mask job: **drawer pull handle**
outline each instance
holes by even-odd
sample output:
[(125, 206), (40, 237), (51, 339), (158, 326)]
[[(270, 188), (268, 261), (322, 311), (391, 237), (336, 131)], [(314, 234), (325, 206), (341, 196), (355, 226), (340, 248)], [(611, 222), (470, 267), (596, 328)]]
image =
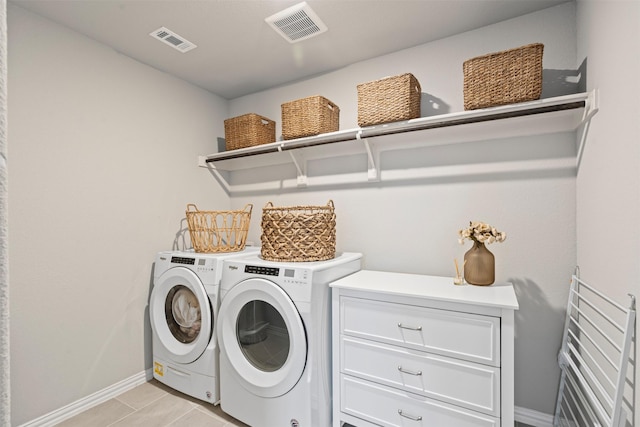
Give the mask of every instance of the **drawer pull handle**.
[(422, 371), (413, 371), (405, 369), (401, 366), (398, 366), (397, 368), (400, 372), (416, 376), (420, 376), (422, 375)]
[(402, 323), (398, 323), (398, 327), (403, 329), (407, 329), (411, 330), (420, 331), (422, 330), (422, 326), (420, 326), (416, 327), (403, 325)]
[(399, 408), (398, 412), (400, 416), (410, 419), (414, 421), (420, 421), (422, 420), (422, 416), (416, 416), (408, 414), (402, 413), (404, 412), (400, 409)]

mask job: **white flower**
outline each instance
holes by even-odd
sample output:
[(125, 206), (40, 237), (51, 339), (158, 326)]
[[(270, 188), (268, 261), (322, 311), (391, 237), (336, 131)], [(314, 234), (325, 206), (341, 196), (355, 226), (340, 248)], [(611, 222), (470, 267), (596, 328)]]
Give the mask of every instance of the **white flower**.
[(463, 244), (466, 239), (483, 243), (490, 244), (496, 242), (503, 242), (506, 238), (506, 233), (498, 231), (496, 228), (482, 222), (474, 221), (476, 222), (470, 222), (469, 227), (458, 231), (459, 238), (458, 240), (460, 244)]

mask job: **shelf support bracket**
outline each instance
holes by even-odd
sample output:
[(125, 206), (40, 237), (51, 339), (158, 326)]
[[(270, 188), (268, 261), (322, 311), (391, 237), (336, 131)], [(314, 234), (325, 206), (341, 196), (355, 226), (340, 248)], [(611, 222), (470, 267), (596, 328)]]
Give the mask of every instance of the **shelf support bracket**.
[[(308, 177), (306, 173), (306, 162), (300, 153), (296, 156), (293, 150), (288, 150), (290, 157), (296, 168), (297, 176), (297, 187), (306, 187), (308, 184)], [(282, 151), (281, 146), (277, 150)]]
[(362, 141), (364, 145), (367, 155), (368, 167), (367, 171), (367, 175), (368, 181), (378, 181), (380, 178), (380, 171), (376, 164), (376, 158), (372, 145), (367, 138), (361, 138), (362, 130), (359, 130), (356, 135), (356, 139)]
[(599, 111), (597, 92), (596, 90), (592, 90), (589, 94), (585, 102), (585, 107), (582, 119), (579, 126), (582, 126), (576, 159), (576, 170), (579, 169), (589, 129), (592, 117)]

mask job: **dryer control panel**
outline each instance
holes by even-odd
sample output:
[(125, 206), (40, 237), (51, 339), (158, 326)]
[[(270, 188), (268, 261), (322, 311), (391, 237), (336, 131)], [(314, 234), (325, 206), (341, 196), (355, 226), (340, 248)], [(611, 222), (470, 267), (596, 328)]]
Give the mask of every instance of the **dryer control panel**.
[(249, 265), (245, 265), (244, 272), (251, 274), (279, 277), (286, 283), (293, 284), (306, 284), (310, 282), (311, 274), (309, 270), (301, 268), (285, 268)]
[(284, 283), (297, 284), (303, 285), (304, 284), (311, 284), (311, 272), (306, 269), (291, 269), (285, 268), (283, 272), (283, 279)]
[(273, 276), (279, 276), (279, 268), (274, 267), (270, 267), (250, 265), (246, 265), (244, 271), (246, 273), (262, 275)]

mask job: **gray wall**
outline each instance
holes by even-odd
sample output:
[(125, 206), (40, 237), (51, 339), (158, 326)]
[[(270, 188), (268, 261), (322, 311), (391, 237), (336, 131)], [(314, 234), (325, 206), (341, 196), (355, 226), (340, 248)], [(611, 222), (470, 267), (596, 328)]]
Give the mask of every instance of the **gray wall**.
[(9, 354), (9, 289), (8, 266), (8, 239), (7, 232), (8, 224), (7, 193), (8, 188), (7, 175), (7, 74), (7, 29), (6, 0), (0, 0), (0, 425), (8, 425), (10, 421), (10, 390), (9, 379), (10, 375)]
[[(598, 89), (600, 110), (593, 120), (577, 181), (577, 256), (582, 278), (625, 305), (629, 303), (628, 292), (640, 297), (640, 286), (638, 282), (640, 275), (640, 242), (638, 238), (637, 223), (640, 216), (640, 173), (638, 167), (640, 163), (640, 107), (637, 101), (640, 88), (640, 1), (579, 1), (577, 6), (578, 56), (579, 61), (587, 58), (588, 89)], [(640, 396), (638, 392), (639, 371), (637, 364), (637, 338), (632, 350), (633, 357), (625, 391), (625, 404), (628, 413), (635, 414), (635, 424), (631, 414), (626, 425), (640, 426)]]
[[(576, 263), (575, 232), (575, 175), (564, 171), (526, 170), (527, 162), (546, 149), (546, 145), (569, 147), (569, 152), (558, 156), (576, 155), (574, 135), (550, 134), (538, 137), (491, 141), (395, 152), (382, 158), (383, 180), (379, 183), (337, 185), (264, 191), (257, 190), (271, 179), (277, 183), (295, 176), (289, 167), (268, 168), (231, 173), (231, 182), (242, 184), (243, 194), (232, 196), (232, 205), (239, 207), (250, 201), (260, 208), (269, 200), (277, 205), (322, 204), (333, 198), (337, 212), (337, 250), (364, 252), (365, 268), (453, 276), (453, 258), (461, 259), (470, 244), (458, 245), (456, 232), (471, 220), (484, 220), (508, 234), (506, 242), (489, 246), (496, 257), (496, 280), (509, 280), (515, 284), (520, 306), (516, 316), (515, 402), (517, 406), (548, 414), (553, 412), (559, 372), (556, 356), (560, 341), (569, 280)], [(463, 111), (462, 61), (478, 55), (535, 42), (545, 43), (543, 67), (547, 70), (574, 70), (576, 66), (575, 4), (567, 4), (357, 64), (317, 78), (233, 100), (230, 107), (232, 114), (255, 112), (280, 121), (280, 103), (317, 94), (325, 96), (340, 106), (341, 130), (356, 127), (357, 107), (356, 84), (390, 75), (412, 72), (420, 81), (423, 92), (436, 99), (445, 112)], [(347, 171), (366, 165), (366, 158), (335, 159), (312, 166), (329, 174)], [(385, 183), (384, 172), (409, 167), (417, 178)], [(252, 239), (260, 241), (259, 209), (256, 208), (251, 230)], [(546, 96), (568, 90), (546, 81)], [(509, 161), (514, 171), (502, 174), (496, 171)], [(504, 159), (509, 150), (519, 151), (523, 158)], [(423, 115), (439, 114), (426, 108)], [(255, 192), (246, 182), (256, 182)]]
[(226, 100), (127, 58), (109, 48), (9, 4), (9, 39), (10, 183), (9, 187), (10, 267), (12, 422), (19, 425), (142, 372), (151, 366), (150, 338), (146, 307), (149, 294), (153, 259), (157, 251), (170, 249), (181, 227), (187, 202), (210, 208), (228, 209), (230, 199), (215, 185), (207, 171), (197, 167), (197, 156), (215, 149), (227, 111)]

